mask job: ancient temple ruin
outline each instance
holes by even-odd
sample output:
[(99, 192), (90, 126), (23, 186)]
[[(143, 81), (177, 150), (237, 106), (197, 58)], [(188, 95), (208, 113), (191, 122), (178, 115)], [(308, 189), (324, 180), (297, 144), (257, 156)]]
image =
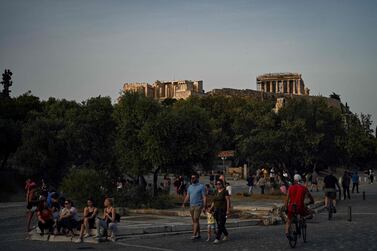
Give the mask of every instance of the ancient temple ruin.
[(299, 95), (309, 95), (310, 89), (306, 88), (303, 80), (301, 74), (295, 73), (269, 73), (258, 76), (256, 79), (257, 83), (257, 90), (263, 92)]
[(131, 91), (141, 93), (148, 97), (150, 97), (159, 100), (163, 100), (168, 98), (177, 99), (186, 99), (191, 96), (200, 96), (204, 94), (203, 87), (203, 81), (201, 80), (197, 81), (185, 80), (161, 81), (156, 80), (153, 84), (143, 83), (125, 83), (123, 87), (123, 91), (127, 92)]

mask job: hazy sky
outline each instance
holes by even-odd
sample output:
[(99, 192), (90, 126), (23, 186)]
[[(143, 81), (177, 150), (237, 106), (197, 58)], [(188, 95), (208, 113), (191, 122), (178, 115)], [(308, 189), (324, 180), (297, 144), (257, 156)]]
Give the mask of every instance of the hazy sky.
[(354, 112), (371, 113), (377, 121), (377, 1), (337, 1), (333, 0), (317, 1), (272, 1), (268, 0), (254, 1), (175, 1), (171, 0), (133, 1), (84, 0), (66, 1), (0, 0), (0, 69), (9, 68), (14, 72), (13, 96), (31, 90), (33, 94), (45, 99), (52, 96), (80, 101), (97, 95), (116, 97), (124, 82), (181, 79), (204, 80), (205, 91), (223, 87), (256, 89), (256, 76), (268, 72), (300, 72), (312, 94), (328, 95), (333, 91), (340, 94), (343, 101), (348, 103)]

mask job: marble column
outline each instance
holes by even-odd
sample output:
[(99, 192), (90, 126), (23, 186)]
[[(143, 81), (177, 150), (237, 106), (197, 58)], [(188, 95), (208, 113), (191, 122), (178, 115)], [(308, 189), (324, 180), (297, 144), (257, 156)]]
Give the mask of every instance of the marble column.
[(290, 93), (290, 81), (292, 80), (288, 80), (287, 83), (287, 93)]
[(301, 81), (299, 78), (298, 83), (298, 94), (301, 95), (302, 94), (301, 91)]

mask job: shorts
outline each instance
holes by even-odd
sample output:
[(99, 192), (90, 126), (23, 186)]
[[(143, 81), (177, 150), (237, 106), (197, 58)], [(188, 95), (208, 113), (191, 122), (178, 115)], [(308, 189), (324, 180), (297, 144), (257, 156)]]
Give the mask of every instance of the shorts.
[(213, 224), (208, 224), (208, 230), (215, 230), (216, 226), (214, 222)]
[[(311, 214), (311, 210), (309, 208), (306, 207), (302, 208), (301, 209), (299, 208), (297, 209), (297, 213), (302, 217), (305, 217)], [(291, 220), (293, 215), (293, 212), (290, 210), (289, 209), (287, 215), (289, 220)]]
[(336, 189), (330, 188), (325, 188), (325, 196), (329, 198), (330, 199), (336, 199), (337, 195), (336, 193)]
[(37, 209), (37, 204), (36, 203), (28, 202), (26, 208), (32, 212), (35, 212)]
[(202, 206), (191, 206), (190, 209), (190, 214), (193, 219), (199, 219), (203, 208)]

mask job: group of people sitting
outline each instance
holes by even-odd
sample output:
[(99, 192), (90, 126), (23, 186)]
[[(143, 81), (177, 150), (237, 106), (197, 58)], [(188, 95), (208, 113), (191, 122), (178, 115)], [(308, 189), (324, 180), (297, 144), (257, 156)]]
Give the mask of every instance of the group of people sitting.
[(99, 215), (99, 210), (94, 206), (94, 201), (91, 197), (87, 200), (87, 204), (83, 211), (83, 215), (80, 220), (77, 209), (74, 206), (71, 200), (66, 199), (57, 192), (53, 191), (49, 192), (43, 186), (43, 181), (40, 194), (38, 195), (36, 183), (28, 180), (25, 187), (26, 191), (26, 197), (28, 213), (27, 214), (27, 232), (31, 231), (30, 225), (34, 215), (36, 212), (38, 223), (38, 227), (42, 236), (47, 229), (49, 235), (54, 234), (54, 235), (63, 234), (73, 237), (76, 231), (79, 231), (79, 237), (76, 242), (82, 242), (84, 238), (90, 237), (91, 229), (96, 229), (95, 238), (100, 239), (104, 237), (107, 238), (110, 233), (110, 240), (116, 242), (117, 224), (120, 220), (120, 215), (118, 214), (113, 206), (113, 202), (111, 198), (105, 198), (103, 214)]

